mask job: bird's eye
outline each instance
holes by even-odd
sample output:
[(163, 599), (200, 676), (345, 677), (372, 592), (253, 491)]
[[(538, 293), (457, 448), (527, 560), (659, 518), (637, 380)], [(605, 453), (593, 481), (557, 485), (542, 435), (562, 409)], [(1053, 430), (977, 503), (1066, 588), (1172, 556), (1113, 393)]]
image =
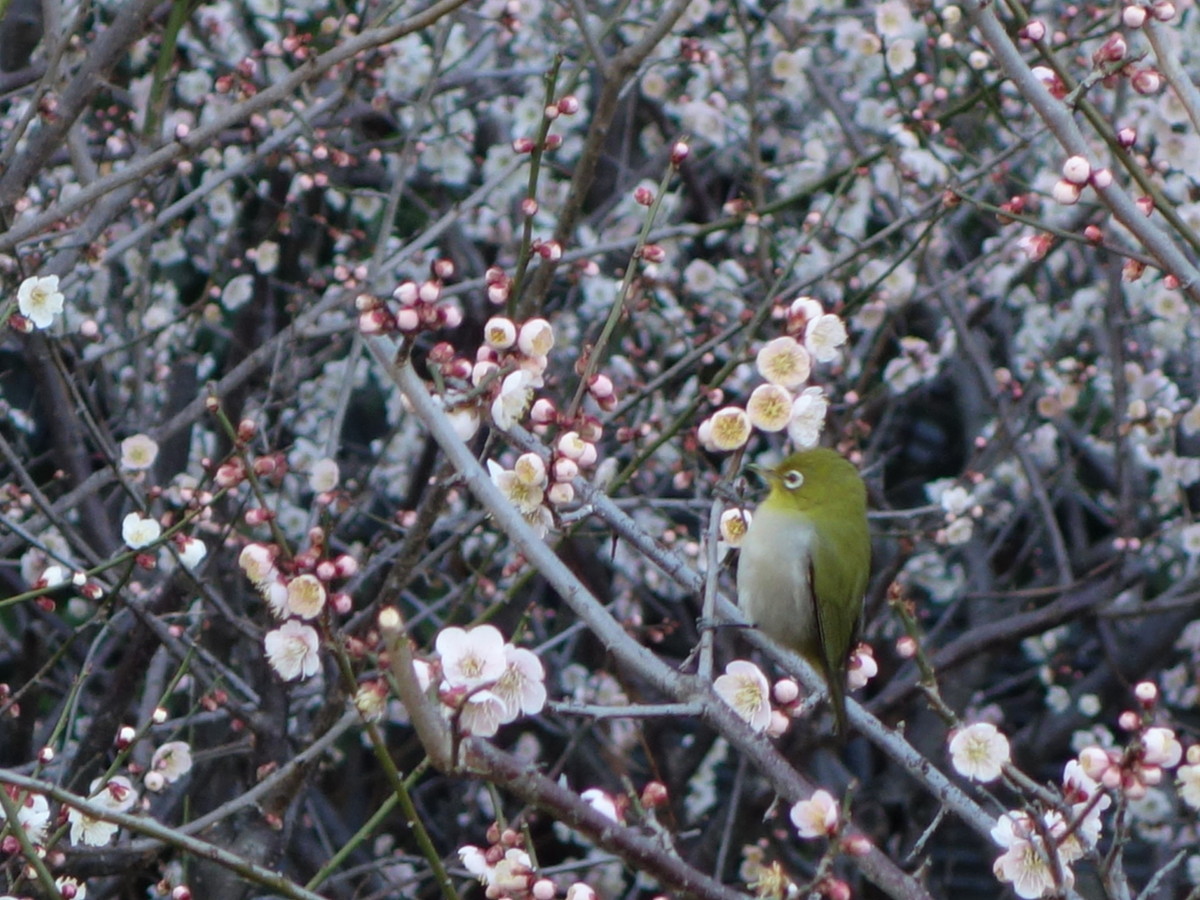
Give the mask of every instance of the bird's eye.
[(790, 490), (798, 489), (804, 482), (804, 476), (800, 471), (794, 470), (789, 470), (782, 479), (784, 486)]

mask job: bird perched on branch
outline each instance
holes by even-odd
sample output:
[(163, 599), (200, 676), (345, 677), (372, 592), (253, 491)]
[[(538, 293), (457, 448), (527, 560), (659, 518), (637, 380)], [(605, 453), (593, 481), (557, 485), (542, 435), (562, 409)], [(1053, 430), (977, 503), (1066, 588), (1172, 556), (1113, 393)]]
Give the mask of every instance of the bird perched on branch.
[(750, 622), (779, 644), (800, 654), (823, 674), (828, 684), (840, 735), (846, 735), (845, 689), (846, 669), (851, 646), (856, 637), (869, 575), (871, 552), (864, 483), (854, 465), (833, 450), (818, 448), (793, 453), (774, 468), (760, 470), (771, 488), (768, 496), (757, 508), (741, 545), (737, 577), (738, 603)]

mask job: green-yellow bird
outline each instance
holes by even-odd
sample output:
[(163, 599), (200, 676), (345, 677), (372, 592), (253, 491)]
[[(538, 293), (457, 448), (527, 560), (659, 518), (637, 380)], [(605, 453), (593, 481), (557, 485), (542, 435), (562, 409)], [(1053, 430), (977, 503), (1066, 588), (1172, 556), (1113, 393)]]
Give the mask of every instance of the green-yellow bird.
[(741, 546), (737, 577), (738, 602), (749, 621), (775, 641), (803, 656), (826, 677), (840, 734), (846, 736), (845, 683), (847, 662), (858, 627), (869, 577), (871, 552), (865, 486), (855, 466), (833, 450), (818, 448), (794, 453), (773, 469), (761, 470), (770, 487), (769, 496), (757, 507)]

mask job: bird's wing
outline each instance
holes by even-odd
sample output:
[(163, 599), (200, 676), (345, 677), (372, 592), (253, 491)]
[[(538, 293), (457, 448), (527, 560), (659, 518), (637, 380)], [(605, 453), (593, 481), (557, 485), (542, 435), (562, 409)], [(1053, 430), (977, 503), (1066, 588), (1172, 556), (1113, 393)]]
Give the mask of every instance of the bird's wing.
[(812, 586), (811, 601), (820, 641), (820, 661), (830, 692), (839, 734), (847, 735), (845, 704), (845, 673), (848, 656), (856, 637), (861, 609), (861, 601), (869, 574), (865, 567), (861, 571), (837, 564), (837, 554), (845, 552), (845, 541), (856, 539), (856, 535), (842, 533), (842, 529), (832, 527), (815, 543), (809, 562), (809, 582)]

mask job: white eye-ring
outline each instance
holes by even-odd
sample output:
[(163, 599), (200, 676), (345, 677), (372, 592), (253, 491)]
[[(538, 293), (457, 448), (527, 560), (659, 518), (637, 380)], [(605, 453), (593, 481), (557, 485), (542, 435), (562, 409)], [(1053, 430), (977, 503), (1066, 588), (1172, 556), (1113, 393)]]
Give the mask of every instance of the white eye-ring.
[(791, 490), (798, 489), (804, 482), (804, 476), (799, 470), (789, 470), (783, 477), (782, 481), (785, 487)]

